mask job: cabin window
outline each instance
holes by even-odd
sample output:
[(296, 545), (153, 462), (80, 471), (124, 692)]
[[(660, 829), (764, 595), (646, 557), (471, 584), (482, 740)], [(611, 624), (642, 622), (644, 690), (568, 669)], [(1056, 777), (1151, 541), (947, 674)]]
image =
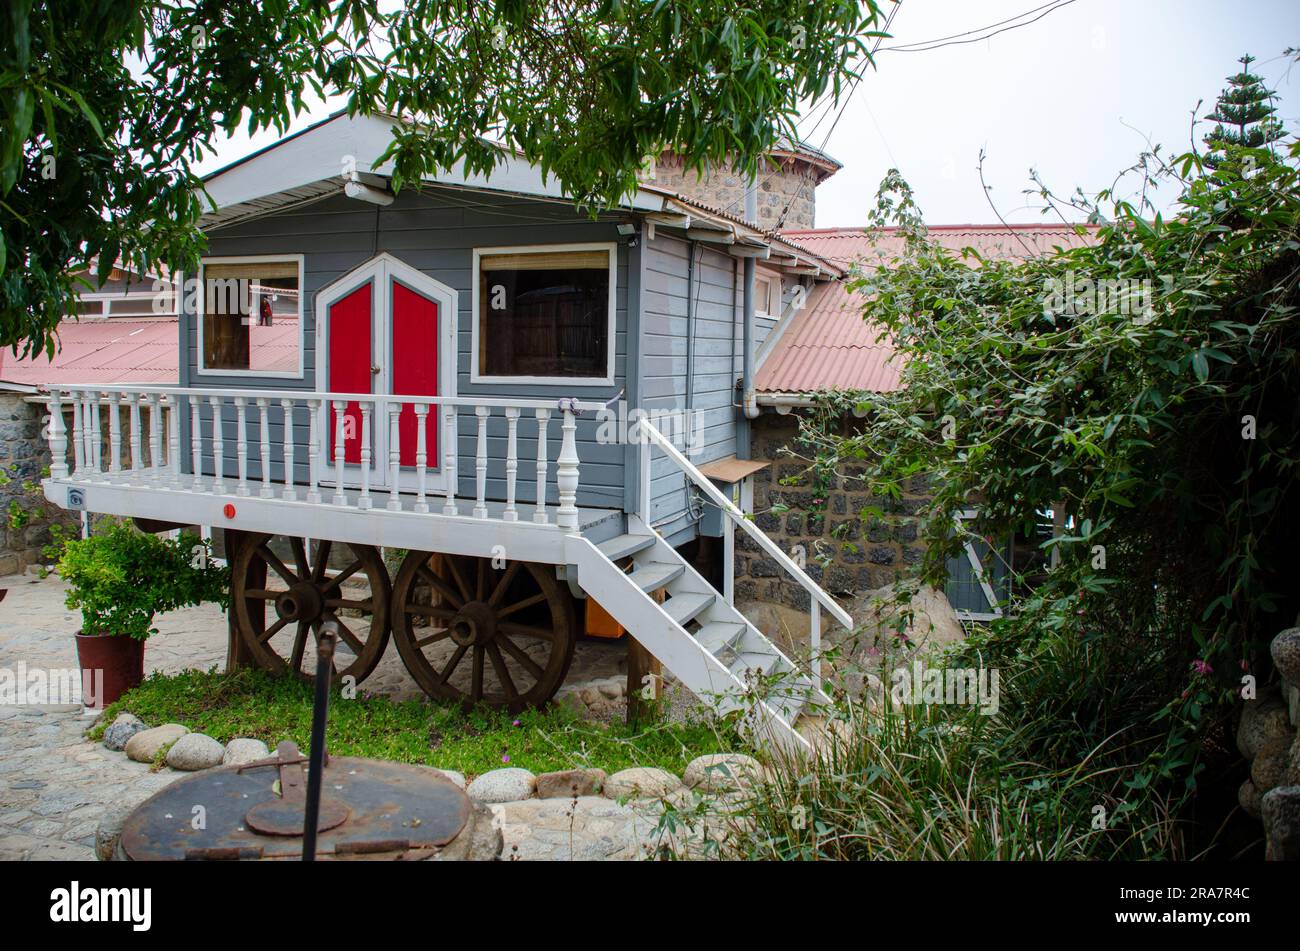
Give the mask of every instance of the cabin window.
[(598, 384), (613, 382), (613, 333), (615, 270), (615, 244), (556, 247), (479, 249), (475, 251), (475, 309), (473, 381), (490, 382), (584, 382)]
[(246, 374), (271, 377), (300, 377), (302, 373), (302, 259), (296, 258), (263, 258), (205, 259), (200, 270), (199, 292), (194, 295), (195, 311), (198, 315), (201, 374)]
[(755, 279), (755, 312), (757, 316), (774, 318), (779, 318), (781, 311), (781, 283), (779, 277), (759, 274)]

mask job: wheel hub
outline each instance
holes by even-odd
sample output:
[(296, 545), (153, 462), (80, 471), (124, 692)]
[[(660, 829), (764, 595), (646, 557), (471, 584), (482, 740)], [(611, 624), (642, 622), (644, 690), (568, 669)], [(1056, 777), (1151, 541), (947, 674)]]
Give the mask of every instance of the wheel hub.
[(465, 604), (448, 624), (451, 639), (460, 646), (482, 646), (492, 641), (496, 633), (496, 611), (484, 603), (476, 601)]
[(312, 622), (320, 617), (324, 604), (320, 591), (316, 586), (308, 582), (298, 582), (276, 599), (275, 605), (278, 615), (285, 620)]

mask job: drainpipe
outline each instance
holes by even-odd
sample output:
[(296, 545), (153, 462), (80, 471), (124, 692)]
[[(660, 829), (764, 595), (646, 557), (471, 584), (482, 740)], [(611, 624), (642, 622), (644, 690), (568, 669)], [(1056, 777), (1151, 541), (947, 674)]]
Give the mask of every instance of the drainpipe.
[(689, 412), (694, 409), (695, 344), (696, 322), (696, 281), (696, 260), (697, 242), (688, 240), (687, 309), (687, 347), (685, 404), (689, 419)]
[[(742, 412), (746, 419), (758, 418), (759, 410), (756, 402), (754, 383), (754, 358), (755, 282), (756, 263), (754, 257), (744, 257), (743, 326)], [(745, 194), (745, 218), (752, 223), (757, 223), (757, 178), (750, 177)], [(748, 426), (742, 424), (745, 434), (744, 446), (748, 449)]]

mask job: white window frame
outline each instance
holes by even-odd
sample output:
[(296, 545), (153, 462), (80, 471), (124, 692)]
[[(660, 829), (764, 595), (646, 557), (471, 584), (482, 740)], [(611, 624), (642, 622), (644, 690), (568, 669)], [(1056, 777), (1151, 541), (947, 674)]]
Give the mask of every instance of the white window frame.
[[(474, 248), (471, 281), (471, 334), (470, 383), (476, 383), (558, 386), (613, 386), (615, 379), (617, 272), (617, 242), (597, 242), (593, 243), (559, 244)], [(479, 373), (480, 359), (480, 265), (482, 256), (501, 254), (537, 254), (557, 252), (603, 250), (607, 252), (609, 261), (607, 349), (606, 374), (601, 377), (485, 375)]]
[[(979, 585), (991, 610), (987, 612), (982, 612), (954, 609), (956, 616), (959, 620), (978, 621), (991, 621), (1003, 618), (1003, 612), (995, 592), (985, 576), (984, 568), (972, 542), (968, 540), (964, 544), (966, 555), (974, 573), (974, 577)], [(954, 529), (959, 533), (964, 534), (962, 522), (976, 519), (978, 513), (974, 508), (958, 512), (954, 519)], [(997, 550), (990, 546), (991, 553)]]
[[(782, 307), (783, 289), (781, 278), (778, 273), (765, 273), (760, 271), (756, 274), (755, 283), (755, 316), (776, 320), (780, 319)], [(759, 288), (763, 285), (764, 281), (769, 292), (765, 295), (758, 293)], [(773, 296), (777, 306), (773, 307)]]
[[(236, 377), (266, 379), (272, 378), (287, 379), (304, 379), (305, 355), (305, 299), (304, 274), (305, 255), (300, 253), (235, 256), (212, 256), (201, 258), (198, 273), (198, 295), (195, 304), (195, 323), (196, 375), (212, 377)], [(248, 369), (231, 369), (209, 368), (205, 366), (203, 324), (204, 308), (206, 304), (206, 288), (205, 269), (207, 264), (249, 264), (294, 262), (298, 271), (298, 363), (296, 371), (268, 371)]]

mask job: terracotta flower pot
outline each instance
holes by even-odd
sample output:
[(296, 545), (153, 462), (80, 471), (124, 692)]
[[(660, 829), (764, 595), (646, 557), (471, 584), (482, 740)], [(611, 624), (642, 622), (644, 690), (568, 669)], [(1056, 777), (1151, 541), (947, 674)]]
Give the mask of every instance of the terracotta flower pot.
[(99, 709), (116, 701), (123, 693), (141, 684), (144, 674), (144, 641), (125, 636), (89, 635), (78, 633), (76, 637), (79, 662), (82, 671), (83, 701), (89, 707)]

